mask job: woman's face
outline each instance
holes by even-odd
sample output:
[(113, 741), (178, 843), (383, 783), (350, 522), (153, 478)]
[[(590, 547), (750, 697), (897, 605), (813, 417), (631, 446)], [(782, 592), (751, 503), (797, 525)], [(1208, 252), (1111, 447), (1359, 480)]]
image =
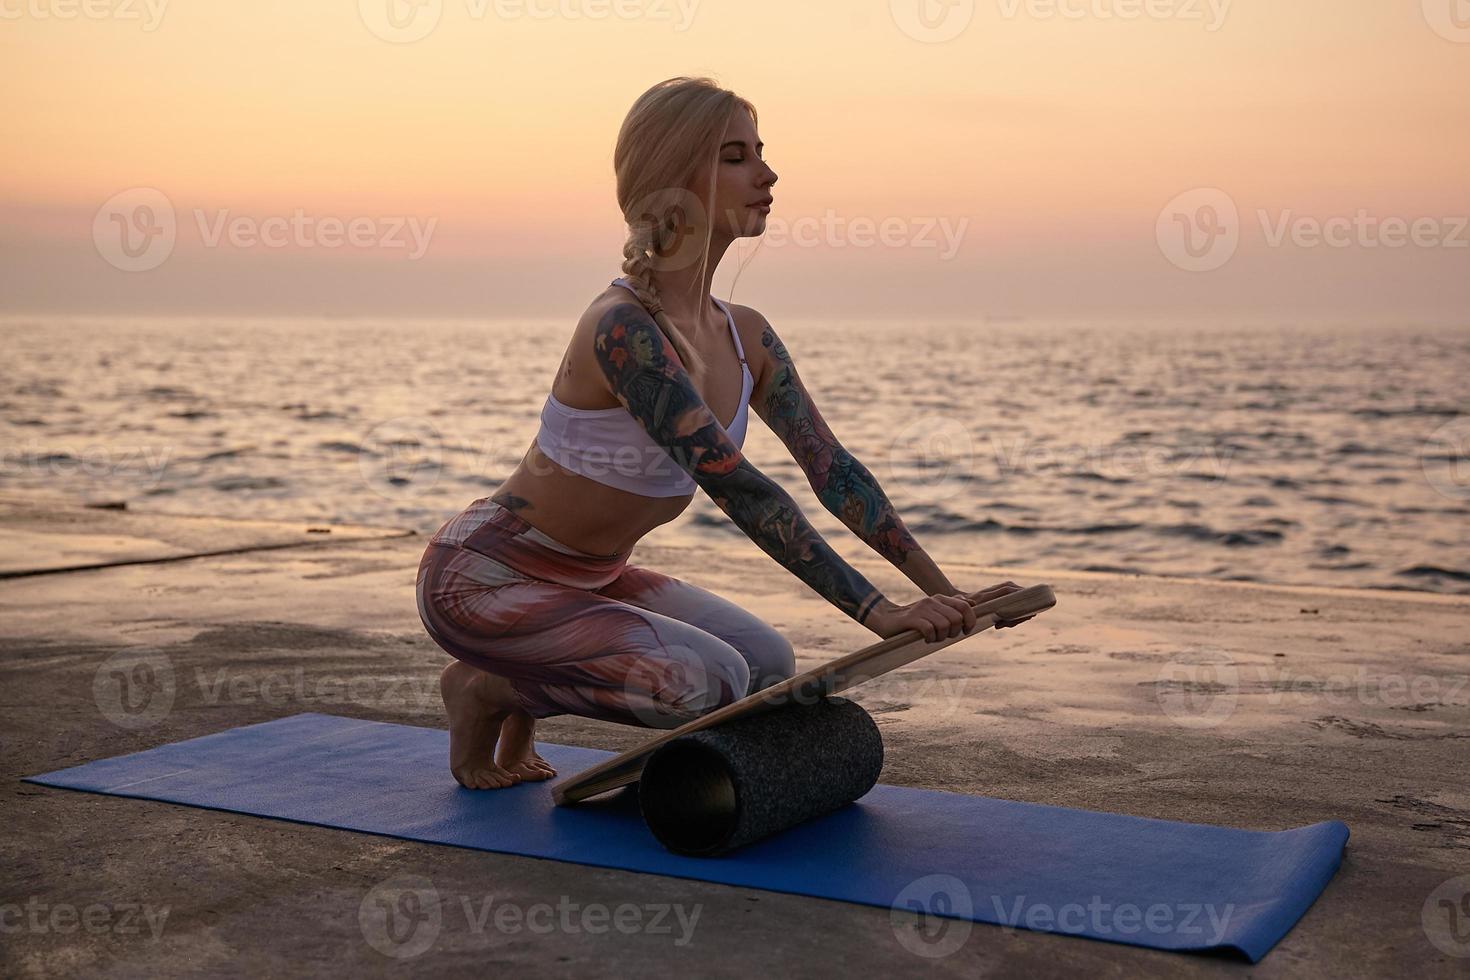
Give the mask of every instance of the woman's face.
[[(761, 144), (754, 123), (747, 112), (738, 111), (725, 135), (717, 157), (712, 214), (713, 234), (730, 238), (757, 236), (764, 232), (772, 198), (771, 188), (778, 176), (763, 160)], [(708, 185), (708, 168), (703, 166), (693, 181), (692, 191), (702, 199)]]

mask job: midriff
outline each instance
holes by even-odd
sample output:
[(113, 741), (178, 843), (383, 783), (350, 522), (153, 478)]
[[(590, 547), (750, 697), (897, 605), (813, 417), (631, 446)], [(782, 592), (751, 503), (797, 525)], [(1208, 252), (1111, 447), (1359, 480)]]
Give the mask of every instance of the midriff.
[(650, 531), (677, 518), (691, 503), (694, 493), (670, 497), (649, 497), (618, 489), (565, 470), (542, 453), (533, 439), (516, 469), (490, 497), (544, 533), (572, 547), (595, 555), (609, 556), (625, 552)]

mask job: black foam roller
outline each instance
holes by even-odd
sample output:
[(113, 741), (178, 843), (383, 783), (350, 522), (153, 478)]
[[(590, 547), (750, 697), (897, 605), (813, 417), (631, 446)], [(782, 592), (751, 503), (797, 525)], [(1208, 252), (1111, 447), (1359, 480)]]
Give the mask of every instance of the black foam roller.
[(867, 793), (877, 781), (884, 758), (881, 737), (875, 722), (858, 703), (831, 695), (806, 703), (795, 703), (675, 738), (655, 751), (646, 762), (639, 782), (639, 804), (644, 820), (656, 838), (671, 852), (696, 856), (717, 856), (844, 806)]

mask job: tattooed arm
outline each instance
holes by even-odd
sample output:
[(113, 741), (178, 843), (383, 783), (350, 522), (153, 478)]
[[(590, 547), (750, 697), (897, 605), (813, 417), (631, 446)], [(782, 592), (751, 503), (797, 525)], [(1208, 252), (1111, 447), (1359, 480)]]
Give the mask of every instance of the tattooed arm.
[(750, 402), (760, 416), (786, 445), (822, 504), (870, 547), (893, 564), (927, 595), (954, 594), (958, 591), (912, 536), (871, 472), (841, 445), (825, 422), (800, 379), (791, 356), (768, 322), (755, 310), (748, 314), (760, 324), (764, 364)]
[(876, 606), (888, 604), (886, 598), (856, 570), (846, 563), (807, 521), (793, 499), (782, 488), (743, 457), (692, 384), (672, 345), (642, 306), (624, 302), (612, 307), (600, 320), (593, 335), (596, 360), (619, 402), (635, 417), (652, 438), (763, 551), (860, 624)]

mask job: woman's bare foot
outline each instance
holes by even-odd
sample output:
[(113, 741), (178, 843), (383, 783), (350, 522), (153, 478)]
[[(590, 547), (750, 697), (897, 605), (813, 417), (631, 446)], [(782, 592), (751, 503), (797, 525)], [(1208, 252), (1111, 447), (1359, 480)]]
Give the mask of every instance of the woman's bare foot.
[(517, 710), (506, 719), (502, 728), (500, 741), (495, 761), (503, 768), (527, 781), (537, 781), (551, 778), (557, 774), (555, 769), (535, 752), (534, 741), (535, 718), (522, 710)]
[(450, 768), (457, 781), (466, 788), (475, 789), (503, 788), (518, 783), (523, 776), (494, 761), (497, 746), (505, 721), (514, 714), (523, 714), (507, 679), (478, 669), (459, 661), (453, 661), (441, 672), (440, 687), (448, 717), (450, 734)]

